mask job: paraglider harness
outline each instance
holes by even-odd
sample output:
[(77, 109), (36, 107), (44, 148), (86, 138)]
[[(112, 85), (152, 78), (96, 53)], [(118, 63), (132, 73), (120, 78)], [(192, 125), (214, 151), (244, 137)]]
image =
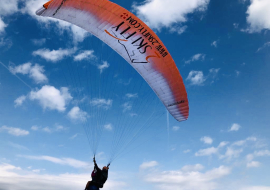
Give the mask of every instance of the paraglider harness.
[[(89, 184), (87, 188), (85, 189), (87, 190), (91, 186), (95, 186), (99, 188), (103, 188), (103, 186), (106, 181), (108, 176), (104, 176), (101, 169), (97, 166), (95, 159), (95, 157), (93, 158), (94, 164), (95, 164), (94, 169), (91, 174), (92, 180), (91, 182), (88, 182)], [(110, 164), (110, 162), (107, 166), (108, 170), (110, 165)]]

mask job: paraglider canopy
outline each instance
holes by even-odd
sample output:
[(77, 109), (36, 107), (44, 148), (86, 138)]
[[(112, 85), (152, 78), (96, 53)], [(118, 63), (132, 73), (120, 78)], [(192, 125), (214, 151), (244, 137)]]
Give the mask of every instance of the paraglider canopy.
[(155, 33), (142, 21), (132, 13), (118, 5), (107, 0), (88, 0), (84, 1), (72, 0), (51, 0), (36, 12), (37, 15), (48, 17), (51, 17), (69, 22), (78, 26), (86, 30), (100, 39), (107, 44), (118, 53), (141, 75), (154, 91), (174, 118), (179, 121), (182, 121), (187, 119), (189, 115), (189, 110), (187, 94), (185, 88), (182, 78), (174, 61), (165, 46)]

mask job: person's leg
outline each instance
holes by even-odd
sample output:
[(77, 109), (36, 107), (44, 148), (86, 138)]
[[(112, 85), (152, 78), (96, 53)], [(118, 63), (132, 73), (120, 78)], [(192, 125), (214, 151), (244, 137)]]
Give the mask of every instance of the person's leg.
[(88, 190), (99, 190), (99, 188), (95, 186), (91, 185)]

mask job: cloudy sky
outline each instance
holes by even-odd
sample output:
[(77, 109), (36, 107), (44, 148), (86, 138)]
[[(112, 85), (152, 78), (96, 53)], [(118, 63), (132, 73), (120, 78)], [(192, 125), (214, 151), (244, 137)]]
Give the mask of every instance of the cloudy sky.
[[(146, 83), (120, 56), (100, 41), (80, 28), (64, 22), (35, 16), (35, 11), (47, 0), (1, 0), (0, 15), (0, 190), (34, 190), (83, 189), (93, 169), (92, 158), (95, 151), (98, 164), (105, 165), (110, 159), (115, 157), (110, 168), (109, 179), (104, 188), (108, 190), (118, 189), (165, 190), (173, 189), (180, 190), (270, 190), (270, 147), (269, 108), (270, 87), (269, 83), (270, 59), (270, 0), (228, 0), (224, 1), (204, 0), (142, 0), (132, 1), (116, 0), (112, 1), (131, 11), (147, 23), (157, 34), (169, 50), (177, 65), (185, 83), (190, 103), (190, 116), (187, 121), (179, 123), (170, 116)], [(92, 129), (100, 135), (99, 141), (91, 135)], [(123, 127), (127, 129), (122, 135)]]

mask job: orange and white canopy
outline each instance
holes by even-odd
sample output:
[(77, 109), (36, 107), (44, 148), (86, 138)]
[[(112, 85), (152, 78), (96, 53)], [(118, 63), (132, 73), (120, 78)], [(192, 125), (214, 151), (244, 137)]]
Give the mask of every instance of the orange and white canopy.
[(146, 81), (154, 91), (174, 118), (179, 121), (182, 121), (187, 119), (189, 115), (189, 107), (186, 90), (182, 78), (176, 65), (170, 54), (162, 42), (154, 32), (142, 21), (132, 13), (118, 5), (107, 0), (51, 0), (36, 12), (37, 15), (54, 18), (69, 22), (82, 28), (94, 35), (108, 45), (124, 58)]

